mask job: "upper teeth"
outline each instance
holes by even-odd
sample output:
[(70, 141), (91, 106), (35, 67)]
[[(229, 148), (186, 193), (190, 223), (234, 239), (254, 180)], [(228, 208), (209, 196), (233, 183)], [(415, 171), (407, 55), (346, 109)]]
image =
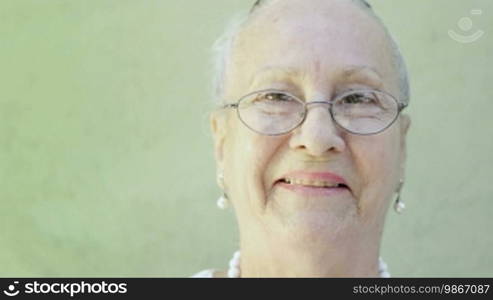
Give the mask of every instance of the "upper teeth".
[(326, 187), (336, 187), (339, 185), (338, 183), (322, 181), (320, 180), (312, 180), (300, 179), (286, 178), (284, 179), (287, 183), (292, 184), (309, 186)]

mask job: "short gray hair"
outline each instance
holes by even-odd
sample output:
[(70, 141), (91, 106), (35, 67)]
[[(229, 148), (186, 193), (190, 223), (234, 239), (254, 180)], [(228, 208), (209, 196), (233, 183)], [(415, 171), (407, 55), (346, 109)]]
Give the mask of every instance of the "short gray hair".
[[(250, 18), (259, 8), (265, 4), (269, 0), (257, 0), (248, 14), (243, 13), (236, 15), (228, 25), (223, 33), (214, 43), (212, 47), (213, 57), (213, 95), (216, 102), (222, 103), (224, 100), (226, 68), (230, 60), (234, 45), (235, 38), (241, 31)], [(403, 104), (408, 105), (410, 98), (410, 86), (408, 72), (406, 64), (399, 47), (395, 40), (381, 20), (374, 12), (371, 6), (364, 0), (350, 0), (354, 1), (361, 7), (372, 15), (382, 26), (389, 39), (391, 48), (393, 53), (393, 61), (398, 74), (399, 88), (400, 92), (399, 99)]]

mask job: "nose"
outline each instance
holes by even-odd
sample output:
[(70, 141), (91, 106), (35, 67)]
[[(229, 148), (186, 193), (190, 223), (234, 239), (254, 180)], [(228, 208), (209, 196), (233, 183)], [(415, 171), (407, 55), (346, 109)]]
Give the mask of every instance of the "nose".
[(307, 109), (307, 113), (304, 123), (294, 131), (290, 141), (290, 147), (299, 151), (303, 151), (312, 156), (317, 157), (323, 156), (332, 153), (343, 152), (346, 146), (344, 139), (340, 135), (341, 130), (337, 127), (332, 118), (329, 109), (329, 103), (317, 101), (315, 102), (308, 103)]

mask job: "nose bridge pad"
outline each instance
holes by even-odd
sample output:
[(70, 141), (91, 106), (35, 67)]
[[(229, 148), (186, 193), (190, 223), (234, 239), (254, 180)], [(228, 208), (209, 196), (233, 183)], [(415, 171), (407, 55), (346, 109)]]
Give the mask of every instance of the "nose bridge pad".
[(330, 112), (330, 107), (332, 104), (331, 102), (323, 101), (314, 101), (306, 103), (307, 109), (308, 111), (311, 107), (315, 106), (316, 108), (317, 106), (321, 107), (325, 109), (329, 112)]
[[(323, 122), (324, 127), (327, 126), (331, 126), (334, 121), (332, 118), (332, 113), (331, 115), (330, 109), (332, 104), (330, 102), (324, 101), (315, 101), (311, 102), (308, 102), (306, 106), (306, 110), (305, 123), (307, 122), (311, 115), (315, 115), (316, 116), (321, 113), (324, 112), (326, 113), (326, 119), (328, 119)], [(312, 112), (310, 115), (310, 110)]]
[(332, 117), (330, 110), (331, 103), (326, 101), (315, 101), (306, 103), (306, 112), (304, 121), (297, 130), (291, 141), (291, 147), (298, 149), (304, 149), (308, 153), (315, 156), (320, 156), (330, 150), (335, 150), (342, 151), (344, 144), (340, 137), (340, 133), (336, 124)]

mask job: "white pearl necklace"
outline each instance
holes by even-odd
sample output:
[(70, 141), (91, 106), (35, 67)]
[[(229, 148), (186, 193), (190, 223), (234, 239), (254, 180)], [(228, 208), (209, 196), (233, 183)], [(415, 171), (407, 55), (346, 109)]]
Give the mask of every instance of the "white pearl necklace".
[[(241, 273), (240, 266), (240, 251), (236, 251), (233, 256), (229, 262), (229, 267), (227, 272), (227, 276), (230, 278), (239, 278)], [(379, 277), (384, 278), (388, 278), (390, 277), (390, 273), (389, 273), (387, 264), (385, 263), (381, 257), (380, 256), (378, 260), (379, 264)]]

